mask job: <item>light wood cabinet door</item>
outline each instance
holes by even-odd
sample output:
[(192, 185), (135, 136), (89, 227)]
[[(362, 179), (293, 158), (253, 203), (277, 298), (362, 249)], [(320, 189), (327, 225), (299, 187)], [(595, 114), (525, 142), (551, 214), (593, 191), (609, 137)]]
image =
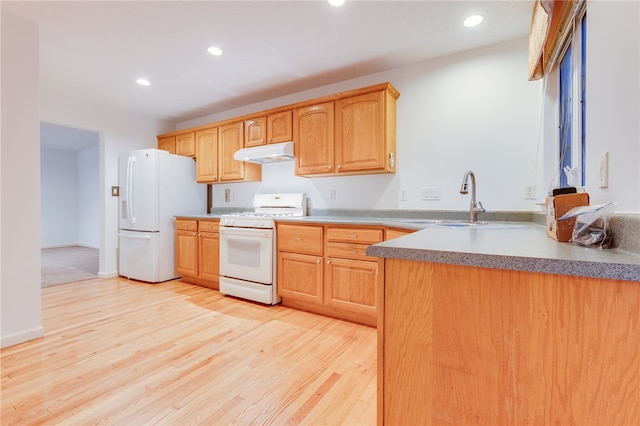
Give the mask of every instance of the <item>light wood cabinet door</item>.
[(368, 316), (373, 320), (376, 316), (376, 289), (379, 272), (379, 262), (336, 258), (328, 257), (325, 263), (325, 304), (330, 307)]
[(158, 149), (161, 150), (167, 151), (173, 154), (177, 153), (176, 152), (176, 137), (174, 136), (168, 136), (164, 137), (158, 137)]
[(198, 245), (197, 230), (185, 230), (177, 229), (176, 232), (175, 242), (176, 268), (177, 273), (185, 276), (198, 277)]
[(295, 253), (280, 252), (278, 256), (278, 290), (281, 297), (307, 302), (322, 304), (323, 300), (323, 272), (322, 257)]
[(244, 147), (250, 147), (263, 145), (267, 143), (266, 135), (267, 119), (266, 117), (258, 117), (251, 119), (244, 121)]
[(219, 233), (215, 232), (199, 232), (198, 246), (199, 262), (199, 278), (204, 280), (217, 282), (219, 279), (219, 258), (220, 254), (219, 245)]
[(382, 91), (343, 99), (336, 102), (336, 139), (335, 144), (336, 172), (348, 172), (374, 170), (383, 170), (387, 168), (388, 156), (386, 143), (385, 122), (385, 92)]
[(235, 152), (242, 148), (244, 144), (244, 123), (241, 121), (219, 127), (219, 137), (220, 181), (241, 180), (244, 178), (244, 163), (241, 161), (235, 161), (234, 156)]
[(176, 154), (180, 155), (193, 157), (196, 155), (195, 138), (195, 132), (192, 131), (176, 135)]
[(334, 173), (334, 102), (328, 102), (295, 110), (294, 121), (295, 165), (295, 174), (303, 176), (308, 175)]
[(285, 111), (267, 116), (267, 143), (278, 143), (291, 141), (293, 140), (292, 111)]
[(196, 162), (196, 181), (202, 183), (209, 183), (218, 181), (218, 128), (202, 129), (195, 132)]

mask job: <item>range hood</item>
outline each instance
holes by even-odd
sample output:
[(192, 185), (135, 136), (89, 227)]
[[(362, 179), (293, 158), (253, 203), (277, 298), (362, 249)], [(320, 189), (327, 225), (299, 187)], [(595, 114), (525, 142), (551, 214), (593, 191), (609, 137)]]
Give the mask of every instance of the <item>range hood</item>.
[(261, 164), (266, 164), (287, 161), (292, 161), (294, 158), (294, 146), (293, 142), (284, 142), (282, 143), (270, 144), (247, 148), (238, 150), (234, 155), (234, 159), (236, 160)]

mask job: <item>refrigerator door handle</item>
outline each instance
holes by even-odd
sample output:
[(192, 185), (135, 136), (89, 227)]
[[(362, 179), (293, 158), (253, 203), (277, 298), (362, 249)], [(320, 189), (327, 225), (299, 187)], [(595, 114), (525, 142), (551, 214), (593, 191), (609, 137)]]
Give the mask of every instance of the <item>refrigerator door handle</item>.
[(150, 240), (152, 236), (148, 235), (138, 235), (124, 234), (120, 233), (119, 236), (120, 237), (124, 238), (137, 239), (141, 239)]
[(135, 159), (134, 155), (128, 158), (127, 184), (127, 192), (128, 204), (127, 202), (129, 216), (132, 226), (136, 221), (134, 215), (135, 210), (133, 204), (134, 197), (132, 192), (133, 188), (133, 178)]

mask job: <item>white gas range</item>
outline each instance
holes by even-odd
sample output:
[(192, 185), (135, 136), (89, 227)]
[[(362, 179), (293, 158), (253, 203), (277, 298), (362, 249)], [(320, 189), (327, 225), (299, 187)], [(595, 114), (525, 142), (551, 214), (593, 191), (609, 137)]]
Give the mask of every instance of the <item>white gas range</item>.
[(306, 215), (306, 195), (302, 193), (289, 193), (285, 194), (257, 194), (254, 198), (254, 211), (225, 214), (220, 217), (220, 293), (271, 305), (279, 303), (281, 299), (278, 294), (277, 284), (275, 219), (279, 217)]

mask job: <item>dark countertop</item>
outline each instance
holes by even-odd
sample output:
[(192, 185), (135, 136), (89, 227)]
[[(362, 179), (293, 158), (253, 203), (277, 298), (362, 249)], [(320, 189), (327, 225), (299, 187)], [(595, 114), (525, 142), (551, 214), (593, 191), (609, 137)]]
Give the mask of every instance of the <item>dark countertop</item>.
[[(558, 242), (548, 237), (543, 226), (530, 222), (491, 222), (485, 226), (434, 225), (429, 219), (373, 216), (314, 215), (310, 216), (277, 218), (276, 222), (384, 226), (411, 229), (418, 231), (408, 235), (367, 247), (367, 255), (378, 257), (525, 271), (633, 281), (640, 282), (640, 255), (619, 249), (602, 249), (582, 247), (569, 243)], [(219, 219), (221, 212), (207, 215), (177, 216), (178, 218), (197, 219)]]
[(454, 227), (438, 226), (431, 226), (409, 235), (370, 246), (367, 250), (368, 255), (378, 257), (504, 269), (632, 281), (640, 282), (640, 256), (632, 253), (616, 249), (604, 249), (582, 247), (569, 243), (560, 243), (548, 237), (543, 226), (532, 224), (521, 224), (521, 226)]
[(436, 225), (429, 223), (429, 219), (411, 218), (356, 217), (335, 216), (307, 216), (300, 218), (281, 218), (277, 222), (385, 226), (419, 230), (411, 234), (367, 247), (367, 252), (370, 256), (493, 268), (633, 281), (640, 282), (640, 255), (622, 250), (590, 248), (555, 241), (547, 236), (544, 227), (530, 222), (490, 222), (486, 225), (476, 226), (456, 226), (457, 223)]

